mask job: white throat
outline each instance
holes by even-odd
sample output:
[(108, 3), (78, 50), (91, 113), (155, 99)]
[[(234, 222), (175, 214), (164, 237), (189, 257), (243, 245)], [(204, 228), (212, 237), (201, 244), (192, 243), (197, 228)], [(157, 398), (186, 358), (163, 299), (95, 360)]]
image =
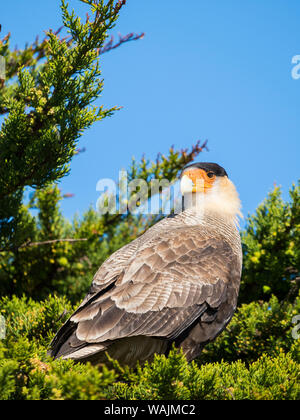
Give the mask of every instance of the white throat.
[(186, 191), (182, 187), (183, 203), (183, 210), (193, 209), (196, 212), (198, 216), (203, 217), (208, 214), (215, 214), (216, 216), (232, 220), (234, 223), (238, 223), (238, 217), (243, 217), (241, 211), (241, 203), (238, 194), (234, 185), (227, 177), (216, 179), (212, 188), (204, 193), (202, 192), (196, 193), (192, 193), (190, 189)]

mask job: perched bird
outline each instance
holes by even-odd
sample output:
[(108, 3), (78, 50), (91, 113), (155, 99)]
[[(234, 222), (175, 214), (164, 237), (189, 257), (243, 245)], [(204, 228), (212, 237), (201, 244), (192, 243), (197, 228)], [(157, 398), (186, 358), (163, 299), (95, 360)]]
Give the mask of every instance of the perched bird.
[(182, 348), (188, 360), (192, 360), (198, 356), (205, 345), (215, 339), (230, 321), (236, 308), (241, 275), (242, 257), (240, 236), (237, 227), (237, 218), (240, 214), (240, 201), (235, 187), (222, 167), (214, 163), (193, 163), (183, 169), (180, 180), (183, 200), (183, 210), (179, 214), (164, 218), (149, 229), (142, 235), (110, 256), (101, 266), (95, 275), (89, 292), (79, 307), (59, 331), (51, 344), (50, 353), (54, 358), (72, 359), (79, 361), (90, 361), (95, 364), (107, 361), (105, 352), (121, 363), (134, 367), (137, 361), (141, 363), (151, 359), (155, 353), (167, 353), (174, 342), (177, 347)]

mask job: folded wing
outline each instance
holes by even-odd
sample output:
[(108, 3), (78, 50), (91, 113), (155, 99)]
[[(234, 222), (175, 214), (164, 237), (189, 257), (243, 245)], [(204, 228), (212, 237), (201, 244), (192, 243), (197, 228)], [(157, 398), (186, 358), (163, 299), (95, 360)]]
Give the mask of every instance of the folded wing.
[[(78, 309), (58, 333), (52, 343), (51, 354), (56, 357), (84, 359), (113, 347), (117, 341), (119, 346), (138, 337), (147, 337), (168, 343), (186, 336), (193, 326), (201, 321), (201, 317), (208, 318), (208, 314), (217, 314), (219, 308), (226, 306), (228, 311), (233, 313), (236, 303), (233, 298), (232, 285), (235, 285), (237, 296), (240, 271), (240, 260), (224, 237), (217, 238), (208, 232), (203, 233), (199, 226), (188, 226), (157, 232), (152, 236), (142, 237), (123, 248), (102, 265), (95, 277), (90, 292)], [(222, 325), (218, 323), (213, 334), (217, 335)], [(212, 325), (214, 317), (209, 321)], [(231, 292), (228, 293), (230, 283)]]

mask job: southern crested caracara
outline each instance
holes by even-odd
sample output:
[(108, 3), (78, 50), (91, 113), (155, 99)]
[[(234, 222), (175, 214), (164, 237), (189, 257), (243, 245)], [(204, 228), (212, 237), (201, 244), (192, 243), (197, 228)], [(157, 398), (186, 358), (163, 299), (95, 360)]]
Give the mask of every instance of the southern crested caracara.
[(134, 366), (138, 359), (141, 363), (152, 358), (155, 353), (167, 353), (173, 343), (182, 348), (188, 360), (192, 360), (199, 355), (203, 347), (220, 333), (230, 321), (236, 308), (241, 275), (242, 257), (240, 236), (236, 227), (237, 217), (240, 213), (240, 201), (234, 185), (228, 178), (226, 171), (216, 163), (193, 163), (184, 168), (181, 177), (181, 190), (184, 204), (183, 211), (175, 216), (164, 218), (131, 243), (120, 249), (104, 262), (94, 277), (90, 291), (76, 311), (59, 331), (51, 344), (50, 354), (55, 358), (72, 359), (79, 361), (90, 361), (95, 364), (106, 361), (106, 351), (121, 363)]

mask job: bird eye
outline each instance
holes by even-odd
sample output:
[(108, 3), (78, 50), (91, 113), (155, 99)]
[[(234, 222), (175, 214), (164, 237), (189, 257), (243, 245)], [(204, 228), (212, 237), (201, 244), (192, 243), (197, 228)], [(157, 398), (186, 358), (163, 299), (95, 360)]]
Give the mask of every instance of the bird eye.
[(209, 178), (212, 178), (216, 175), (212, 172), (208, 172), (207, 175)]

